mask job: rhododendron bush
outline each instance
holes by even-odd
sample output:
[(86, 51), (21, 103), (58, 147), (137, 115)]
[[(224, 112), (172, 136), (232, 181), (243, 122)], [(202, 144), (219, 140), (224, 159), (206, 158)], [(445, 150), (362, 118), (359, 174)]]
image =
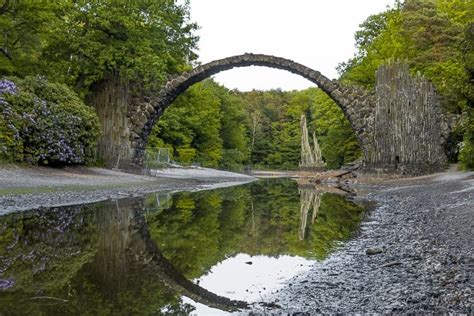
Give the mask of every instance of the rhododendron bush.
[(97, 117), (93, 109), (85, 105), (78, 96), (65, 85), (50, 83), (42, 78), (28, 77), (24, 79), (12, 78), (0, 80), (0, 158), (9, 161), (25, 161), (35, 164), (63, 165), (68, 164), (82, 164), (91, 162), (94, 158), (96, 143), (99, 133), (99, 126)]

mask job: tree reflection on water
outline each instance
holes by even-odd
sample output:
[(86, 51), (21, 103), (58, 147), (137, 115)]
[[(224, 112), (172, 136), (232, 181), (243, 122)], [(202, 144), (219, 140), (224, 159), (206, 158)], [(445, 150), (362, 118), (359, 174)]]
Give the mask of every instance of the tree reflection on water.
[(289, 179), (260, 180), (243, 186), (190, 193), (186, 192), (173, 194), (159, 193), (143, 198), (126, 199), (86, 205), (27, 211), (7, 215), (0, 217), (0, 287), (0, 309), (6, 313), (61, 314), (111, 314), (150, 314), (157, 313), (188, 314), (194, 307), (182, 302), (181, 295), (187, 296), (198, 302), (225, 310), (246, 306), (243, 302), (229, 300), (205, 290), (189, 280), (203, 276), (215, 265), (225, 259), (240, 253), (271, 256), (289, 255), (322, 260), (342, 241), (347, 240), (357, 228), (363, 214), (363, 209), (336, 194), (324, 192), (308, 185), (302, 186)]

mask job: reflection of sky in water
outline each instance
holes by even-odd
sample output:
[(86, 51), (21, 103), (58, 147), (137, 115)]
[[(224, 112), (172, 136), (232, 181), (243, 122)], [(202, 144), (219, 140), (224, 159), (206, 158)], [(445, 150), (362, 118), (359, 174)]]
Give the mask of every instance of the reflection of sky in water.
[[(148, 312), (157, 311), (172, 314), (186, 314), (190, 312), (189, 302), (197, 308), (192, 314), (205, 315), (224, 315), (228, 313), (191, 302), (185, 295), (210, 306), (231, 310), (246, 303), (239, 302), (259, 303), (270, 294), (280, 289), (295, 276), (308, 270), (314, 260), (324, 260), (342, 241), (347, 240), (356, 229), (363, 215), (362, 208), (352, 204), (336, 194), (322, 193), (313, 185), (303, 184), (287, 179), (275, 179), (255, 182), (240, 186), (200, 192), (158, 193), (146, 197), (42, 210), (35, 210), (0, 216), (0, 268), (0, 310), (6, 314), (58, 315), (71, 314), (98, 314), (106, 308), (112, 314), (134, 314), (138, 311)], [(55, 305), (48, 301), (54, 298)]]
[[(219, 263), (211, 268), (208, 274), (198, 279), (199, 285), (216, 294), (236, 300), (242, 300), (250, 303), (261, 301), (263, 296), (281, 289), (285, 283), (295, 276), (309, 270), (314, 261), (309, 260), (301, 257), (284, 255), (277, 258), (264, 256), (250, 256), (246, 254), (238, 254)], [(230, 313), (210, 308), (202, 304), (195, 303), (190, 299), (183, 297), (183, 301), (193, 305), (197, 308), (192, 314), (199, 315), (230, 315)], [(247, 264), (247, 262), (252, 262), (252, 264)]]

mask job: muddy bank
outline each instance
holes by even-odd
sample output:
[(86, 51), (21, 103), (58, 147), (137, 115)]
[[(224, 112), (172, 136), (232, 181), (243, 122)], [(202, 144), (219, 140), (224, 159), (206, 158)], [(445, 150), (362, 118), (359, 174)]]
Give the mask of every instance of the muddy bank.
[[(473, 282), (472, 275), (474, 263), (473, 251), (474, 241), (472, 234), (474, 226), (474, 173), (448, 172), (432, 176), (357, 186), (359, 197), (375, 201), (377, 205), (367, 216), (357, 236), (327, 259), (314, 265), (309, 272), (294, 278), (283, 289), (264, 298), (266, 302), (278, 304), (282, 309), (266, 310), (272, 313), (301, 313), (305, 314), (328, 313), (391, 313), (456, 313), (471, 314), (473, 299), (472, 288)], [(262, 309), (256, 308), (256, 313), (261, 313)]]
[(107, 169), (82, 167), (70, 167), (59, 169), (41, 167), (29, 168), (9, 166), (0, 168), (0, 215), (14, 211), (24, 210), (42, 207), (53, 207), (96, 202), (111, 199), (117, 199), (135, 196), (145, 195), (149, 193), (160, 191), (167, 192), (200, 190), (241, 184), (254, 180), (254, 178), (234, 173), (219, 173), (218, 171), (211, 173), (207, 177), (205, 171), (196, 176), (191, 175), (184, 168), (180, 171), (187, 176), (182, 178), (159, 176), (153, 177), (126, 173)]

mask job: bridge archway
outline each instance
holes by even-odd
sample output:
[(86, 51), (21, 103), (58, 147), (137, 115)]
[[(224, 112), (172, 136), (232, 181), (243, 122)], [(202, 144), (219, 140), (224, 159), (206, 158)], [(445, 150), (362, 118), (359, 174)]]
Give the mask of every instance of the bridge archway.
[(151, 106), (146, 113), (146, 119), (131, 120), (137, 122), (131, 128), (132, 132), (130, 138), (135, 164), (141, 165), (143, 153), (153, 126), (169, 105), (182, 93), (191, 86), (217, 73), (237, 67), (260, 66), (284, 70), (303, 77), (317, 85), (323, 91), (339, 106), (350, 123), (356, 135), (366, 160), (372, 147), (372, 123), (374, 119), (375, 97), (373, 93), (354, 87), (345, 86), (336, 80), (332, 81), (317, 71), (288, 59), (268, 55), (247, 53), (214, 61), (197, 67), (169, 81), (157, 96), (150, 101)]

